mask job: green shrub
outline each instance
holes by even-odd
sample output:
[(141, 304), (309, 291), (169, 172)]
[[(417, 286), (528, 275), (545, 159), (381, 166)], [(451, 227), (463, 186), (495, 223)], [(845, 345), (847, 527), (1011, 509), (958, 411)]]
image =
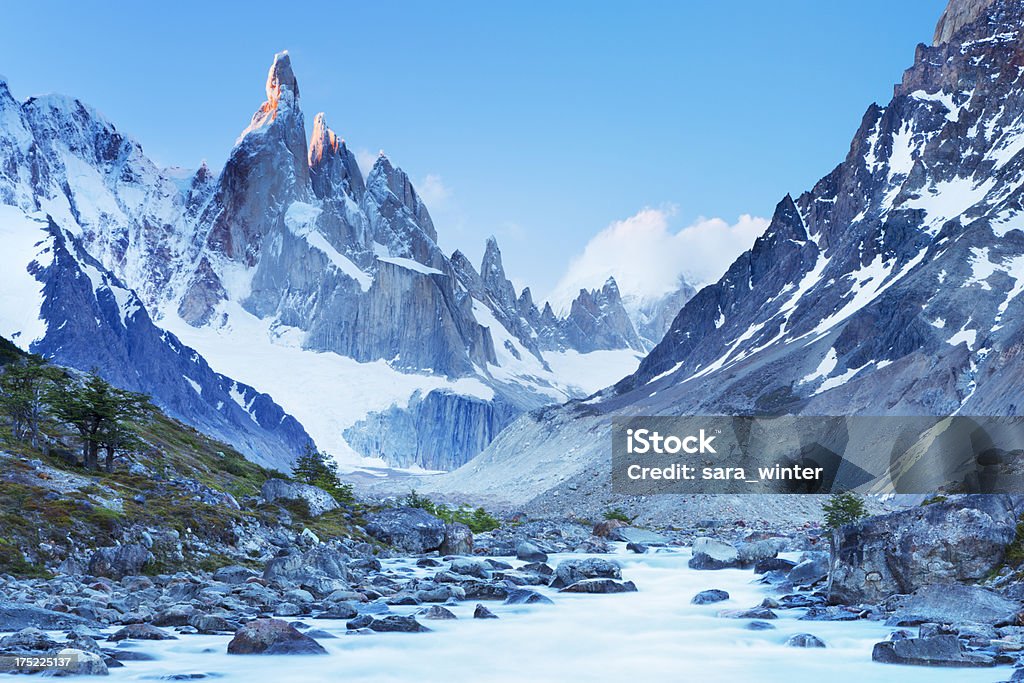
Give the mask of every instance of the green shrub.
[(822, 508), (825, 514), (825, 525), (831, 529), (837, 529), (844, 525), (852, 523), (868, 515), (867, 510), (862, 498), (854, 492), (832, 493), (827, 502), (823, 504)]
[(450, 523), (458, 522), (467, 525), (473, 533), (481, 533), (493, 530), (501, 526), (501, 522), (482, 507), (472, 508), (467, 505), (462, 505), (457, 508), (451, 508), (443, 504), (437, 504), (425, 496), (421, 496), (413, 489), (402, 502), (405, 506), (422, 509), (432, 515)]
[(614, 508), (603, 512), (603, 519), (610, 521), (614, 520), (623, 522), (628, 524), (632, 522), (632, 518), (628, 516), (626, 512), (620, 508)]

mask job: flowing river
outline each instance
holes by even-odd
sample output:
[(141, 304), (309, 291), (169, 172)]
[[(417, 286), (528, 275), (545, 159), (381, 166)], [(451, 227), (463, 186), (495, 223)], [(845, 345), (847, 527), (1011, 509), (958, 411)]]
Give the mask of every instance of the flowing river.
[[(749, 621), (716, 617), (720, 610), (753, 607), (771, 593), (768, 587), (751, 582), (755, 577), (750, 570), (695, 571), (688, 568), (689, 549), (627, 555), (621, 546), (614, 558), (622, 564), (623, 579), (634, 581), (640, 592), (608, 595), (576, 595), (540, 588), (555, 604), (509, 606), (493, 601), (483, 603), (500, 618), (487, 620), (472, 619), (473, 600), (450, 608), (458, 620), (422, 621), (432, 633), (348, 635), (343, 621), (307, 619), (303, 622), (336, 635), (336, 639), (318, 639), (330, 656), (242, 656), (225, 654), (230, 636), (182, 635), (171, 641), (128, 641), (128, 647), (157, 656), (155, 661), (126, 662), (125, 668), (110, 669), (112, 679), (131, 680), (185, 679), (191, 673), (218, 680), (257, 683), (341, 681), (412, 683), (525, 681), (531, 683), (578, 681), (761, 681), (787, 683), (834, 681), (925, 683), (987, 683), (1009, 679), (1012, 669), (949, 669), (879, 664), (871, 661), (872, 646), (894, 630), (878, 622), (823, 622), (798, 620), (805, 610), (779, 610), (774, 630), (754, 632), (744, 628)], [(695, 593), (716, 587), (731, 594), (728, 601), (702, 606), (689, 604)], [(789, 636), (809, 632), (827, 643), (826, 649), (792, 648), (784, 644)], [(409, 575), (428, 575), (407, 560), (387, 560), (384, 567)], [(391, 607), (393, 613), (410, 614), (418, 607)], [(550, 566), (562, 560), (585, 555), (552, 555)]]

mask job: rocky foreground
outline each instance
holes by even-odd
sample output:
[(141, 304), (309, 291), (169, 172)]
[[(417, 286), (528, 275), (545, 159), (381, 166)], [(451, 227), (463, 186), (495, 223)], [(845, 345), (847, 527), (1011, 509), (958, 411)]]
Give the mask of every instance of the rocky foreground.
[[(568, 522), (530, 521), (475, 535), (461, 525), (448, 524), (418, 508), (394, 507), (372, 515), (365, 528), (372, 541), (338, 539), (322, 542), (312, 534), (301, 534), (259, 570), (235, 564), (207, 572), (142, 575), (136, 572), (145, 550), (128, 546), (97, 550), (90, 573), (46, 579), (0, 578), (0, 630), (11, 633), (0, 639), (0, 656), (63, 656), (72, 661), (61, 673), (99, 675), (148, 656), (145, 647), (124, 647), (130, 642), (188, 638), (192, 634), (231, 634), (227, 654), (326, 654), (320, 640), (334, 636), (316, 627), (316, 620), (344, 620), (348, 633), (382, 638), (392, 632), (427, 632), (433, 620), (455, 619), (453, 609), (464, 603), (475, 604), (474, 619), (497, 618), (490, 605), (550, 603), (553, 592), (598, 595), (642, 591), (606, 553), (625, 544), (630, 553), (643, 554), (692, 547), (689, 569), (706, 573), (708, 589), (684, 598), (699, 606), (728, 601), (729, 593), (716, 587), (716, 570), (743, 568), (770, 591), (762, 603), (717, 612), (721, 619), (742, 621), (749, 630), (771, 630), (780, 615), (796, 615), (808, 628), (785, 641), (791, 647), (820, 648), (828, 644), (815, 633), (814, 622), (875, 621), (891, 627), (889, 638), (874, 647), (875, 662), (947, 667), (1017, 666), (1003, 678), (1024, 681), (1024, 585), (1011, 565), (1017, 546), (1015, 502), (1005, 497), (976, 496), (936, 502), (844, 527), (835, 535), (836, 549), (830, 555), (827, 536), (816, 526), (785, 532), (734, 525), (657, 533), (611, 520), (592, 526)], [(407, 569), (381, 563), (395, 557), (407, 558)], [(551, 553), (581, 555), (548, 564)], [(14, 668), (26, 674), (39, 669), (26, 665)]]

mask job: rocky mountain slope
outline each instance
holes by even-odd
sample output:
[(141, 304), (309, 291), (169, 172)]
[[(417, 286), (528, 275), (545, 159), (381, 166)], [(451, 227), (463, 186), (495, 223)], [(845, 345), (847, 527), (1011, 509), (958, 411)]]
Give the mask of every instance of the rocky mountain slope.
[[(2, 258), (11, 283), (22, 296), (4, 298), (0, 330), (24, 347), (83, 370), (95, 367), (111, 380), (150, 394), (168, 413), (203, 428), (266, 463), (285, 464), (312, 438), (351, 468), (371, 463), (448, 470), (470, 460), (512, 419), (524, 411), (593, 392), (631, 372), (648, 346), (625, 313), (615, 282), (581, 294), (565, 318), (537, 309), (528, 290), (518, 293), (505, 274), (498, 243), (489, 239), (479, 271), (462, 254), (444, 255), (428, 210), (407, 175), (382, 154), (365, 178), (348, 146), (318, 113), (308, 142), (297, 82), (288, 53), (280, 53), (268, 72), (265, 100), (242, 133), (219, 176), (204, 165), (190, 175), (157, 168), (138, 145), (88, 105), (62, 96), (45, 96), (18, 103), (0, 82), (0, 227), (20, 246)], [(93, 284), (94, 295), (77, 286), (84, 272)]]
[[(706, 414), (818, 414), (1019, 415), (1024, 277), (1024, 219), (1021, 201), (1024, 178), (1024, 88), (1021, 84), (1023, 5), (1005, 0), (986, 3), (953, 1), (943, 16), (934, 46), (921, 45), (888, 106), (869, 106), (845, 160), (798, 198), (786, 196), (778, 205), (768, 229), (718, 282), (699, 291), (679, 312), (666, 335), (631, 376), (589, 400), (536, 412), (515, 422), (474, 462), (434, 484), (441, 490), (487, 492), (521, 505), (532, 499), (537, 507), (600, 505), (610, 500), (608, 478), (610, 442), (608, 424), (611, 415)], [(678, 497), (644, 502), (646, 514), (671, 514), (681, 508)]]

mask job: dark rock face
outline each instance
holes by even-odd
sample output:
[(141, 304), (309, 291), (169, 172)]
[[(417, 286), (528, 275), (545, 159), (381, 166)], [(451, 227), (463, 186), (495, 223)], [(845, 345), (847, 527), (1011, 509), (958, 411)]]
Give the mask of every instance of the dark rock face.
[(285, 621), (274, 619), (258, 619), (246, 624), (238, 630), (228, 645), (226, 653), (239, 655), (252, 654), (270, 655), (287, 654), (327, 654), (326, 650), (312, 638), (303, 634)]
[(88, 572), (92, 575), (118, 579), (128, 576), (140, 574), (147, 563), (153, 561), (154, 557), (152, 553), (142, 545), (136, 543), (108, 548), (100, 548), (95, 551), (89, 561)]
[(502, 429), (523, 412), (520, 407), (499, 397), (488, 401), (447, 391), (433, 390), (424, 396), (417, 391), (404, 408), (394, 406), (384, 411), (372, 413), (346, 430), (344, 434), (347, 441), (362, 454), (373, 457), (383, 457), (394, 466), (405, 467), (416, 465), (433, 470), (452, 470), (468, 462), (492, 441)]
[(696, 594), (691, 600), (691, 604), (700, 605), (711, 604), (727, 600), (730, 598), (729, 593), (725, 591), (716, 589), (709, 589)]
[(261, 489), (261, 499), (268, 503), (273, 503), (279, 500), (294, 501), (302, 501), (307, 505), (311, 515), (315, 517), (340, 507), (336, 500), (326, 491), (315, 486), (273, 478), (264, 483)]
[(837, 532), (836, 560), (829, 585), (829, 600), (843, 603), (878, 602), (892, 594), (908, 594), (926, 585), (980, 580), (1001, 563), (1006, 547), (1015, 537), (1017, 520), (1012, 500), (1008, 497), (979, 495), (962, 497), (873, 518), (844, 527)]
[(418, 508), (401, 507), (382, 511), (371, 516), (366, 527), (367, 533), (383, 542), (410, 553), (421, 553), (439, 549), (444, 540), (446, 531), (445, 522)]
[(909, 638), (888, 642), (877, 643), (874, 647), (872, 655), (873, 661), (885, 663), (927, 666), (952, 667), (971, 667), (994, 666), (993, 658), (985, 655), (965, 652), (956, 636), (950, 635), (940, 635), (926, 638)]

